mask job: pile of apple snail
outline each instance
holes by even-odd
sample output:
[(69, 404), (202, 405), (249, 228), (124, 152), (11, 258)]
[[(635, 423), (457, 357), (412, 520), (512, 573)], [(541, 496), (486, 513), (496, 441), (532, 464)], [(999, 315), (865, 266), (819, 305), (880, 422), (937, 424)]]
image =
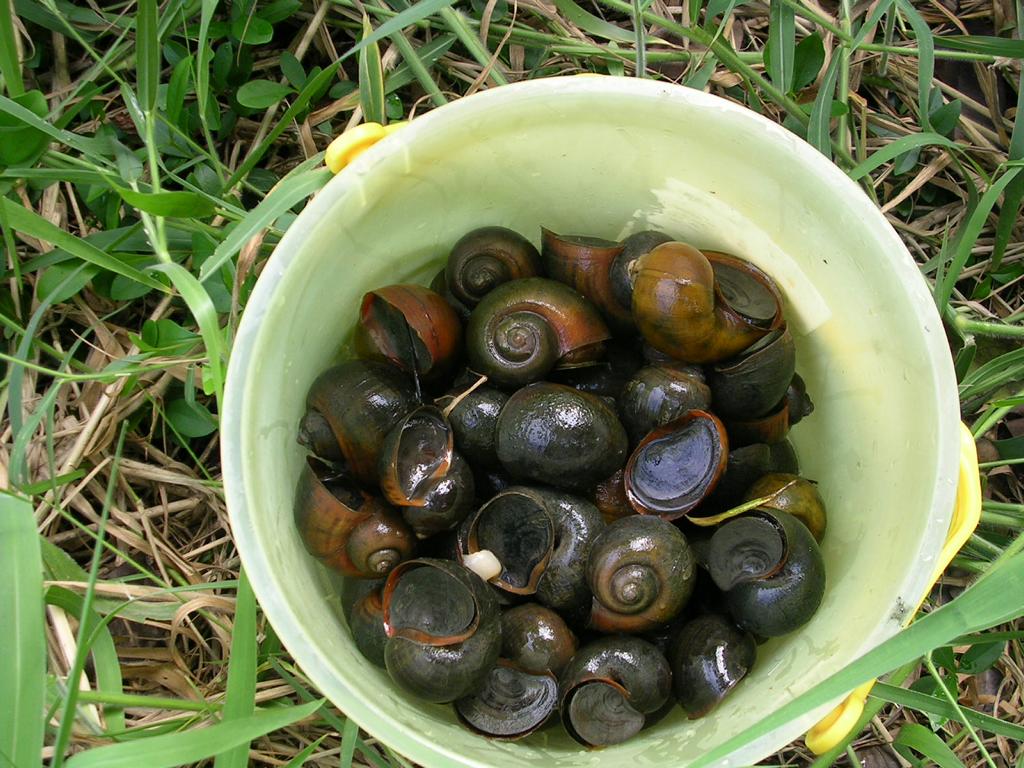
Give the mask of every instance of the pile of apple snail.
[(407, 693), (426, 702), (452, 703), (460, 720), (479, 734), (516, 739), (559, 719), (571, 737), (591, 748), (623, 742), (679, 704), (691, 719), (709, 714), (753, 667), (759, 642), (792, 632), (810, 620), (823, 598), (825, 575), (819, 545), (827, 527), (824, 505), (814, 483), (801, 477), (787, 431), (813, 410), (800, 375), (778, 288), (769, 276), (746, 260), (679, 242), (660, 232), (643, 231), (618, 242), (542, 231), (542, 249), (512, 230), (490, 225), (461, 237), (432, 285), (388, 285), (364, 294), (353, 338), (355, 356), (323, 372), (311, 386), (297, 439), (311, 452), (298, 483), (294, 520), (309, 554), (346, 576), (341, 600), (357, 649)]

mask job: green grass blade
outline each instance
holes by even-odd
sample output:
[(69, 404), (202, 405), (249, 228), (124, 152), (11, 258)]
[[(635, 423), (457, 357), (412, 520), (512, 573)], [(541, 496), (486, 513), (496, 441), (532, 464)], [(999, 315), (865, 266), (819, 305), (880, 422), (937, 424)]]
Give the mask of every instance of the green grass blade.
[(225, 347), (224, 337), (219, 324), (219, 318), (211, 298), (196, 277), (179, 264), (172, 262), (154, 266), (153, 269), (167, 274), (189, 308), (198, 325), (205, 347), (218, 404), (223, 402)]
[(963, 764), (942, 740), (934, 733), (923, 726), (915, 723), (905, 723), (893, 743), (893, 747), (904, 757), (913, 760), (913, 755), (907, 753), (911, 749), (918, 752), (941, 768), (963, 768)]
[(7, 223), (14, 229), (63, 249), (77, 258), (162, 292), (168, 292), (168, 288), (165, 284), (117, 259), (83, 240), (63, 230), (32, 211), (7, 198), (0, 200)]
[[(358, 68), (360, 102), (363, 113), (364, 120), (369, 122), (386, 123), (384, 96), (384, 79), (380, 52), (377, 42), (367, 44), (360, 52)], [(372, 36), (373, 30), (368, 17), (364, 14), (362, 24), (364, 38)]]
[[(232, 630), (226, 696), (223, 714), (223, 723), (252, 716), (255, 706), (257, 655), (256, 626), (256, 604), (254, 595), (243, 570), (239, 576), (234, 623)], [(244, 768), (248, 765), (249, 743), (245, 742), (217, 755), (214, 764), (214, 768)]]
[[(435, 106), (442, 106), (448, 102), (429, 71), (436, 59), (428, 59), (427, 43), (418, 51), (406, 37), (404, 32), (396, 32), (389, 37), (398, 49), (404, 63), (403, 68), (409, 76), (408, 82), (415, 78), (430, 97)], [(384, 89), (386, 93), (390, 93), (395, 87), (397, 69), (386, 78)], [(377, 0), (379, 6), (384, 7), (383, 0)], [(453, 35), (450, 39), (454, 40)]]
[(508, 80), (499, 69), (496, 62), (492, 63), (492, 55), (483, 45), (480, 40), (467, 21), (466, 16), (459, 11), (446, 7), (439, 13), (448, 27), (458, 38), (469, 53), (477, 62), (480, 66), (488, 69), (488, 77), (496, 85), (508, 85)]
[[(990, 270), (995, 271), (1000, 267), (1007, 246), (1018, 218), (1021, 202), (1024, 197), (1024, 176), (1019, 176), (1006, 189), (998, 220), (990, 265)], [(1016, 161), (1024, 159), (1024, 120), (1021, 116), (1024, 111), (1024, 70), (1018, 78), (1018, 92), (1016, 109), (1007, 160)]]
[[(887, 702), (914, 709), (920, 712), (958, 721), (959, 715), (949, 702), (934, 696), (880, 682), (872, 688), (871, 695)], [(966, 718), (976, 728), (1019, 741), (1024, 742), (1024, 726), (1009, 722), (970, 709), (960, 708)]]
[(13, 14), (14, 14), (13, 4), (7, 0), (0, 1), (0, 74), (3, 78), (5, 90), (11, 98), (20, 96), (25, 92), (20, 65)]
[(807, 139), (809, 143), (830, 159), (832, 155), (831, 150), (831, 110), (842, 57), (834, 52), (811, 110), (810, 118), (807, 129)]
[(0, 96), (0, 112), (15, 118), (24, 124), (32, 127), (47, 134), (57, 141), (78, 150), (89, 157), (94, 162), (100, 159), (106, 160), (102, 156), (110, 151), (110, 147), (106, 142), (96, 139), (82, 136), (56, 127), (48, 121), (41, 118), (25, 107), (4, 96)]
[(933, 38), (935, 45), (939, 47), (984, 54), (997, 57), (1019, 60), (1024, 59), (1024, 40), (999, 37), (976, 35), (952, 35)]
[[(572, 0), (553, 0), (554, 5), (566, 20), (591, 36), (620, 43), (634, 43), (636, 38), (634, 34), (589, 12)], [(635, 18), (633, 23), (641, 27), (643, 23), (641, 18)]]
[(315, 713), (323, 704), (322, 699), (308, 704), (260, 710), (248, 717), (224, 722), (205, 728), (193, 728), (177, 733), (168, 733), (128, 742), (95, 748), (75, 755), (66, 762), (67, 768), (164, 768), (202, 761), (220, 752), (251, 741), (273, 731), (286, 727)]
[(210, 58), (212, 54), (212, 49), (209, 43), (209, 30), (213, 15), (218, 4), (218, 0), (202, 0), (199, 31), (197, 42), (197, 60), (195, 74), (195, 82), (199, 116), (205, 116), (209, 97)]
[(136, 53), (138, 72), (138, 96), (142, 109), (147, 114), (154, 111), (157, 101), (160, 72), (159, 21), (156, 0), (139, 0), (137, 14)]
[(895, 0), (883, 0), (876, 4), (870, 15), (861, 26), (854, 37), (850, 46), (851, 51), (857, 50), (864, 42), (868, 36), (881, 20), (883, 16), (894, 4)]
[(636, 58), (635, 75), (642, 78), (646, 76), (647, 62), (646, 36), (644, 22), (642, 12), (642, 4), (641, 0), (633, 0), (633, 7), (634, 43)]
[(0, 492), (0, 539), (4, 552), (0, 559), (0, 616), (4, 617), (3, 628), (0, 632), (0, 675), (6, 693), (0, 697), (0, 760), (19, 767), (40, 765), (43, 745), (46, 644), (44, 625), (43, 573), (33, 508), (28, 501)]
[(293, 757), (283, 768), (300, 768), (305, 765), (310, 756), (317, 750), (328, 734), (324, 734), (311, 743)]
[(905, 152), (921, 147), (930, 146), (938, 146), (952, 150), (960, 150), (955, 142), (937, 133), (925, 132), (908, 135), (894, 141), (873, 153), (862, 162), (848, 172), (851, 179), (858, 180), (866, 176), (879, 167)]
[(782, 0), (771, 0), (769, 12), (769, 39), (767, 45), (770, 55), (767, 65), (768, 73), (773, 83), (784, 92), (792, 91), (795, 55), (795, 11)]
[(918, 121), (923, 132), (931, 130), (929, 105), (930, 101), (931, 85), (934, 73), (934, 43), (931, 31), (927, 23), (908, 0), (897, 0), (897, 5), (901, 12), (909, 21), (917, 39), (918, 53), (918, 106), (919, 110)]
[(353, 720), (347, 719), (342, 732), (341, 753), (339, 760), (339, 768), (351, 768), (358, 739), (358, 726)]
[(254, 208), (237, 224), (217, 247), (212, 256), (203, 263), (199, 275), (200, 281), (205, 281), (235, 256), (246, 243), (256, 234), (273, 223), (276, 219), (298, 203), (321, 189), (334, 176), (328, 169), (321, 167), (292, 174), (284, 179)]
[(110, 185), (130, 206), (157, 216), (185, 218), (205, 218), (213, 215), (215, 207), (212, 201), (196, 193), (184, 191), (150, 192), (139, 192), (113, 184)]
[[(97, 688), (100, 693), (114, 697), (123, 694), (122, 680), (120, 663), (113, 640), (107, 623), (101, 622), (99, 615), (92, 609), (86, 615), (83, 597), (65, 588), (51, 586), (46, 591), (46, 603), (60, 608), (74, 617), (86, 627), (86, 636), (90, 638), (86, 651), (92, 655)], [(125, 719), (123, 709), (115, 706), (105, 707), (104, 714), (108, 729), (120, 731), (125, 729)], [(68, 684), (78, 684), (72, 681)]]
[(987, 221), (989, 215), (1004, 190), (1020, 173), (1024, 167), (1010, 167), (986, 191), (963, 225), (963, 232), (958, 234), (957, 243), (954, 251), (952, 263), (946, 271), (941, 280), (936, 283), (935, 299), (940, 311), (944, 310), (950, 299), (956, 283), (970, 256), (971, 252)]
[(395, 16), (380, 26), (370, 35), (361, 39), (358, 43), (344, 53), (338, 60), (342, 61), (360, 52), (363, 48), (395, 33), (451, 6), (455, 0), (421, 0)]
[(784, 706), (778, 708), (754, 725), (699, 758), (690, 768), (701, 768), (715, 764), (731, 752), (756, 738), (839, 698), (868, 679), (880, 676), (888, 671), (922, 656), (951, 638), (1006, 622), (1024, 614), (1024, 606), (1006, 600), (1006, 594), (1016, 594), (1024, 577), (1024, 557), (1018, 554), (1004, 561), (1002, 567), (995, 568), (955, 600), (924, 616), (909, 627)]

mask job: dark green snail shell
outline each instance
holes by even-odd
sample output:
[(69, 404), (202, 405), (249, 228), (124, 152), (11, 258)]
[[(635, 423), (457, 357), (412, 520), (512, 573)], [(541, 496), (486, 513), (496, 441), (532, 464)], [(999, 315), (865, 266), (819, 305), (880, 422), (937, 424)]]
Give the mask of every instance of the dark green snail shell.
[(555, 537), (553, 550), (547, 566), (538, 582), (536, 596), (540, 602), (558, 611), (568, 620), (577, 622), (584, 620), (590, 607), (591, 593), (587, 584), (586, 567), (593, 542), (606, 525), (596, 506), (586, 500), (569, 494), (545, 490), (553, 516)]
[(534, 481), (569, 490), (588, 490), (619, 468), (625, 460), (627, 447), (626, 433), (614, 410), (598, 398), (555, 383), (541, 382), (519, 389), (507, 402), (500, 415), (498, 425), (497, 453), (504, 467), (511, 475), (524, 481)]
[(519, 669), (532, 674), (541, 674), (549, 672), (559, 675), (578, 649), (578, 639), (560, 615), (552, 609), (537, 603), (526, 603), (505, 610), (502, 615), (502, 657), (514, 663)]
[(465, 519), (472, 509), (475, 498), (475, 483), (472, 470), (459, 452), (453, 452), (450, 466), (446, 474), (433, 481), (424, 495), (422, 505), (401, 507), (402, 516), (418, 537), (423, 538), (455, 528)]
[(574, 739), (589, 746), (600, 746), (621, 743), (634, 735), (643, 727), (647, 715), (660, 709), (671, 694), (671, 670), (663, 654), (652, 644), (640, 638), (623, 635), (616, 635), (598, 639), (580, 649), (561, 675), (559, 682), (561, 694), (560, 710), (564, 725)]
[(750, 633), (739, 630), (728, 618), (715, 614), (709, 614), (695, 618), (683, 625), (672, 642), (668, 656), (672, 671), (673, 688), (676, 698), (691, 720), (702, 717), (712, 711), (721, 701), (749, 672), (756, 658), (756, 643)]
[[(483, 385), (464, 396), (447, 415), (455, 434), (455, 443), (460, 452), (469, 459), (472, 466), (490, 469), (497, 469), (501, 467), (496, 450), (496, 440), (498, 417), (509, 396), (497, 388)], [(442, 407), (447, 407), (461, 392), (453, 391), (437, 402)]]
[(710, 367), (709, 382), (713, 396), (713, 406), (716, 413), (725, 418), (753, 419), (765, 415), (773, 409), (785, 395), (795, 372), (796, 357), (794, 344), (788, 329), (784, 326), (767, 334), (735, 357)]
[(555, 676), (550, 673), (534, 673), (519, 669), (503, 660), (499, 660), (498, 664), (490, 670), (480, 690), (456, 701), (455, 707), (461, 721), (475, 732), (494, 738), (512, 740), (524, 737), (541, 727), (557, 709), (558, 699), (558, 688)]
[(675, 420), (691, 410), (706, 410), (711, 402), (711, 390), (704, 381), (704, 376), (699, 366), (679, 364), (665, 364), (641, 368), (626, 382), (618, 399), (622, 421), (627, 430), (632, 444), (640, 442), (651, 430)]
[(444, 272), (444, 285), (453, 298), (461, 304), (471, 309), (485, 296), (496, 287), (511, 280), (541, 275), (541, 260), (539, 252), (525, 237), (510, 229), (498, 226), (484, 226), (467, 233), (453, 247)]
[(383, 600), (385, 626), (388, 638), (385, 648), (385, 665), (394, 682), (414, 696), (435, 703), (454, 701), (478, 689), (497, 660), (501, 644), (499, 607), (494, 592), (475, 574), (457, 563), (442, 560), (423, 559), (406, 562), (394, 570), (385, 585)]
[(739, 627), (761, 637), (776, 637), (794, 631), (812, 618), (823, 598), (825, 585), (825, 568), (819, 547), (808, 529), (792, 515), (777, 510), (759, 509), (720, 525), (712, 537), (709, 555), (709, 569), (718, 587), (724, 591), (726, 608)]
[(799, 374), (795, 374), (785, 394), (788, 405), (789, 421), (791, 426), (796, 424), (814, 412), (814, 405), (807, 392), (805, 382)]
[(356, 601), (348, 615), (349, 626), (356, 646), (362, 655), (378, 667), (385, 667), (385, 648), (387, 637), (384, 626), (381, 597), (382, 590), (378, 588), (368, 592)]

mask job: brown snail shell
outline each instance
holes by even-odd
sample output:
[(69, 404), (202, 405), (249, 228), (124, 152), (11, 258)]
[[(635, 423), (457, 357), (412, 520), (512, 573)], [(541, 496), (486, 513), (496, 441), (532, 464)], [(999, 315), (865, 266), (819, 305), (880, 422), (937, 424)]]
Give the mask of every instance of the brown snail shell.
[[(355, 479), (366, 485), (375, 485), (378, 479), (377, 465), (380, 449), (386, 435), (417, 402), (412, 382), (397, 368), (387, 363), (351, 360), (328, 369), (314, 381), (307, 395), (307, 413), (300, 427), (299, 442), (314, 450), (317, 455), (327, 458), (342, 456)], [(333, 447), (328, 452), (324, 445), (330, 443), (327, 434), (333, 437)]]
[(378, 667), (385, 667), (384, 649), (387, 638), (383, 622), (382, 589), (378, 587), (357, 600), (348, 615), (349, 626), (355, 645), (362, 655)]
[(561, 694), (560, 710), (563, 724), (574, 739), (587, 746), (601, 746), (620, 743), (632, 737), (642, 728), (649, 717), (662, 708), (671, 694), (671, 670), (663, 654), (652, 644), (640, 638), (620, 635), (597, 639), (581, 648), (568, 665), (558, 681)]
[(342, 477), (332, 474), (329, 468), (311, 457), (300, 474), (294, 510), (294, 521), (308, 552), (329, 567), (346, 575), (359, 578), (381, 578), (401, 562), (411, 557), (415, 548), (415, 539), (411, 530), (398, 514), (381, 500), (373, 498)]
[(398, 685), (418, 698), (437, 703), (454, 701), (478, 690), (497, 660), (501, 645), (499, 607), (493, 591), (475, 574), (457, 563), (445, 560), (421, 559), (404, 562), (390, 574), (383, 592), (383, 615), (386, 634), (385, 661), (388, 672)]
[(650, 630), (668, 622), (678, 615), (691, 595), (695, 581), (695, 559), (685, 536), (672, 524), (657, 517), (638, 515), (620, 519), (606, 527), (594, 540), (587, 563), (587, 579), (594, 596), (590, 625), (601, 632), (640, 632)]
[(677, 359), (692, 363), (712, 363), (735, 356), (764, 335), (782, 324), (781, 298), (777, 288), (767, 275), (749, 263), (725, 254), (701, 251), (684, 243), (673, 242), (659, 245), (637, 261), (633, 298), (633, 313), (637, 326), (647, 342), (657, 349)]
[(725, 425), (731, 446), (740, 447), (756, 443), (775, 444), (785, 440), (790, 430), (788, 401), (784, 398), (775, 409), (763, 416), (750, 419), (725, 419)]
[(542, 379), (556, 366), (569, 367), (600, 359), (609, 331), (594, 307), (576, 292), (559, 282), (542, 278), (527, 278), (502, 284), (486, 295), (472, 312), (466, 327), (467, 354), (472, 369), (485, 375), (499, 386), (516, 387)]
[(453, 297), (470, 310), (476, 306), (483, 297), (497, 286), (512, 280), (541, 275), (541, 258), (536, 248), (524, 237), (515, 231), (500, 226), (488, 226), (473, 230), (462, 237), (453, 247), (445, 269), (445, 285)]
[(794, 631), (812, 618), (824, 596), (825, 572), (821, 551), (807, 527), (790, 514), (778, 510), (758, 509), (751, 513), (726, 521), (713, 533), (708, 554), (708, 569), (717, 586), (725, 593), (725, 605), (739, 627), (761, 637), (776, 637)]
[(795, 474), (781, 473), (764, 474), (749, 487), (745, 495), (746, 501), (771, 496), (770, 500), (760, 505), (765, 508), (776, 509), (791, 514), (806, 526), (819, 544), (823, 539), (827, 524), (825, 504), (814, 483)]
[(659, 515), (668, 520), (677, 519), (693, 509), (712, 492), (725, 470), (730, 443), (722, 424), (712, 413), (694, 410), (648, 434), (632, 453), (624, 471), (625, 490), (631, 505), (640, 513)]
[(441, 380), (452, 371), (462, 350), (462, 325), (456, 312), (440, 294), (422, 286), (409, 284), (387, 286), (366, 293), (363, 298), (353, 343), (358, 354), (361, 358), (391, 362), (403, 370), (416, 373), (426, 382)]
[(542, 248), (541, 253), (546, 274), (551, 278), (566, 284), (591, 301), (614, 328), (632, 328), (632, 318), (629, 309), (618, 302), (612, 292), (611, 279), (611, 265), (624, 249), (623, 244), (598, 238), (575, 235), (560, 235), (542, 227)]
[(622, 517), (637, 514), (630, 504), (625, 490), (623, 469), (619, 469), (610, 476), (596, 485), (593, 492), (593, 500), (605, 522), (609, 524)]

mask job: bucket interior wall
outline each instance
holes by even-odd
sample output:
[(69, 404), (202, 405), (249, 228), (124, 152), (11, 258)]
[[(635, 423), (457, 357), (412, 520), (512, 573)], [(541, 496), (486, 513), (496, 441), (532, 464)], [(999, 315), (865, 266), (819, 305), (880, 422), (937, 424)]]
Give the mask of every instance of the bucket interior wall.
[[(262, 274), (238, 338), (232, 362), (224, 437), (237, 443), (225, 463), (235, 534), (259, 598), (286, 645), (321, 690), (382, 741), (427, 765), (681, 765), (712, 748), (894, 633), (924, 591), (949, 521), (956, 461), (956, 398), (943, 333), (923, 281), (897, 238), (868, 201), (825, 160), (782, 129), (703, 94), (652, 84), (622, 86), (607, 78), (578, 79), (494, 90), (426, 116), (373, 149), (328, 186), (295, 223)], [(476, 226), (511, 226), (539, 244), (539, 228), (617, 238), (652, 227), (701, 247), (732, 252), (751, 260), (779, 281), (798, 351), (798, 366), (817, 409), (792, 432), (804, 475), (817, 481), (830, 515), (823, 547), (829, 581), (824, 604), (806, 628), (761, 647), (756, 669), (710, 718), (689, 723), (680, 709), (625, 745), (585, 753), (557, 728), (516, 743), (490, 742), (460, 727), (450, 707), (415, 703), (356, 652), (340, 614), (335, 581), (305, 554), (291, 522), (292, 493), (304, 456), (294, 437), (310, 381), (334, 360), (352, 328), (363, 291), (402, 280), (428, 283), (456, 239)], [(808, 719), (765, 737), (734, 760), (754, 761), (802, 732)]]

